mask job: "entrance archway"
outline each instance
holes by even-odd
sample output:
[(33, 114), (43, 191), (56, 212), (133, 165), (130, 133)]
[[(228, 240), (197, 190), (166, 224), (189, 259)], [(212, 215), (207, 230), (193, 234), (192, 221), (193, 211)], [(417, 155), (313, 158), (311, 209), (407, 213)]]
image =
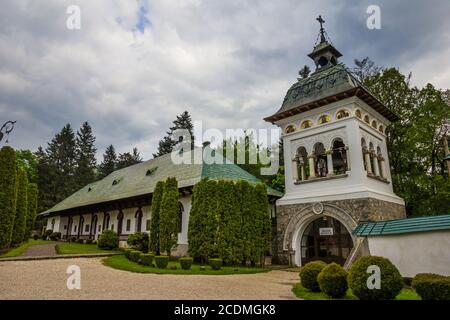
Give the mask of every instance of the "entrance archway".
[(311, 261), (320, 260), (328, 263), (335, 262), (343, 266), (353, 247), (353, 242), (350, 234), (345, 226), (338, 220), (331, 217), (324, 216), (309, 223), (300, 240), (301, 259), (303, 264), (307, 263)]

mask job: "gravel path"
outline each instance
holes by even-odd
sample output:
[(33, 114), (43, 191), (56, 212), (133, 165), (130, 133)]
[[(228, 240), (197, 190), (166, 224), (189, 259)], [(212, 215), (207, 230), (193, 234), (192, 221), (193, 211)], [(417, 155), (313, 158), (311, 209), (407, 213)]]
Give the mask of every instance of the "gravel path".
[[(283, 271), (273, 271), (266, 273), (243, 275), (210, 276), (202, 275), (170, 275), (140, 274), (117, 270), (104, 266), (98, 258), (85, 259), (51, 260), (4, 262), (0, 262), (0, 300), (17, 299), (112, 299), (167, 299), (171, 300), (192, 299), (231, 300), (254, 299), (295, 299), (291, 291), (293, 284), (298, 281), (298, 273)], [(81, 290), (71, 290), (67, 289), (66, 283), (69, 276), (66, 272), (67, 266), (76, 265), (81, 268)]]
[(56, 244), (46, 244), (42, 245), (34, 245), (28, 248), (21, 256), (22, 257), (37, 256), (53, 256), (57, 255), (56, 250), (55, 248)]

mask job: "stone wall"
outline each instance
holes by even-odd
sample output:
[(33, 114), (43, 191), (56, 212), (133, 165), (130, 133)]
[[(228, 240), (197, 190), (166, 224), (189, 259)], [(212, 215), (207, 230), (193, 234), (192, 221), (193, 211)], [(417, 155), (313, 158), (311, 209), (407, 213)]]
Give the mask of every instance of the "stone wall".
[(305, 224), (309, 224), (313, 220), (319, 217), (317, 213), (313, 213), (313, 208), (322, 208), (322, 212), (318, 214), (328, 215), (338, 219), (348, 228), (350, 232), (360, 223), (370, 221), (380, 221), (406, 218), (406, 212), (404, 206), (394, 203), (384, 201), (372, 198), (363, 198), (361, 199), (348, 199), (344, 200), (328, 201), (320, 203), (306, 203), (277, 206), (276, 227), (276, 235), (273, 239), (274, 262), (282, 264), (291, 264), (292, 260), (294, 245), (292, 242), (296, 235), (295, 234), (302, 228), (306, 228)]

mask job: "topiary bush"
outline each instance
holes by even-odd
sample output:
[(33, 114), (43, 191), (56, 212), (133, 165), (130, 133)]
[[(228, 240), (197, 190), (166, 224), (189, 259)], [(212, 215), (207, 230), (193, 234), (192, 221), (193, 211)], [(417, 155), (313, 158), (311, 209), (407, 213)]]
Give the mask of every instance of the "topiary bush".
[(347, 278), (347, 272), (339, 265), (335, 263), (331, 263), (321, 270), (317, 278), (319, 284), (320, 290), (329, 296), (333, 298), (341, 298), (345, 296), (348, 289)]
[(154, 255), (152, 254), (145, 253), (141, 253), (140, 256), (140, 261), (139, 263), (145, 266), (152, 266), (153, 258), (154, 260)]
[(129, 259), (134, 262), (139, 263), (141, 252), (136, 250), (132, 250), (129, 254)]
[(302, 286), (307, 289), (314, 292), (319, 292), (320, 290), (319, 284), (317, 280), (317, 278), (319, 274), (327, 265), (325, 262), (321, 261), (314, 261), (308, 263), (302, 267), (299, 274)]
[(49, 238), (51, 235), (52, 233), (53, 235), (53, 230), (46, 230), (44, 234), (42, 236), (42, 240), (49, 240)]
[(144, 253), (148, 253), (149, 243), (149, 236), (147, 233), (143, 232), (137, 232), (133, 234), (132, 234), (128, 237), (127, 244), (134, 249), (140, 251)]
[(215, 258), (213, 259), (209, 259), (209, 263), (212, 269), (215, 270), (220, 270), (223, 264), (223, 260), (219, 258)]
[(163, 269), (167, 268), (169, 261), (169, 257), (167, 256), (156, 256), (154, 257), (156, 265), (159, 269)]
[(129, 248), (127, 248), (123, 250), (124, 254), (126, 258), (130, 259), (130, 254), (132, 250), (133, 252), (133, 249)]
[[(348, 277), (348, 283), (354, 294), (361, 300), (392, 300), (399, 294), (403, 287), (403, 280), (397, 268), (386, 258), (373, 256), (365, 256), (367, 257), (362, 257), (355, 262), (351, 268)], [(370, 266), (378, 266), (381, 272), (380, 277), (381, 282), (380, 289), (369, 289), (367, 283), (368, 278), (373, 274), (367, 272), (369, 267)]]
[(118, 236), (116, 232), (112, 230), (106, 230), (104, 231), (103, 231), (98, 241), (97, 245), (99, 249), (109, 250), (113, 250), (117, 248), (119, 244), (119, 240)]
[(61, 232), (54, 232), (50, 234), (49, 239), (53, 241), (59, 241), (61, 238)]
[(412, 287), (423, 300), (450, 300), (450, 277), (448, 277), (436, 274), (419, 274), (414, 277), (412, 283)]
[(190, 270), (193, 262), (193, 258), (189, 257), (182, 257), (184, 258), (180, 258), (179, 261), (180, 265), (183, 270)]

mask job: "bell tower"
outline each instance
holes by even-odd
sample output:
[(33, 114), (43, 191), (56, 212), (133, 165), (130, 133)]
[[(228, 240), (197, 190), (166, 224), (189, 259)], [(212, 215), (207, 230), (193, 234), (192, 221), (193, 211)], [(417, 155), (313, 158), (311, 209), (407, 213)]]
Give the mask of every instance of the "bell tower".
[(393, 193), (386, 139), (386, 129), (391, 122), (399, 120), (397, 116), (384, 105), (338, 61), (342, 55), (331, 42), (324, 28), (324, 19), (320, 16), (316, 19), (320, 24), (319, 41), (308, 56), (315, 62), (316, 70), (308, 77), (299, 79), (288, 91), (280, 109), (265, 120), (281, 128), (284, 145), (285, 173), (285, 196), (277, 201), (277, 236), (274, 240), (274, 249), (279, 262), (300, 265), (312, 260), (333, 261), (344, 264), (357, 244), (352, 232), (360, 222), (397, 219), (405, 217), (404, 201)]

